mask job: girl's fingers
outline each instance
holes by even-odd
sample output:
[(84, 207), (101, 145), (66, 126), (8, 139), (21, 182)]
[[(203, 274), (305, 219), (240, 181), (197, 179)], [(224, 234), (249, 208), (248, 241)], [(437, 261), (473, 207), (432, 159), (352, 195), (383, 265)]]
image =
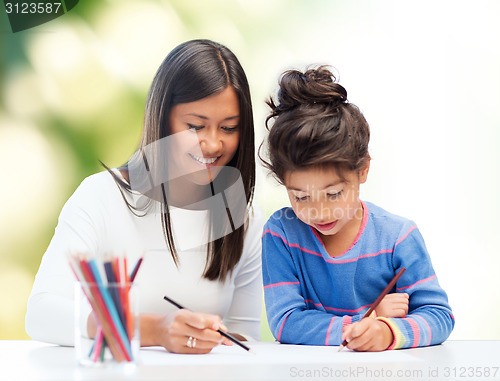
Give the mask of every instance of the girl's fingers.
[(392, 340), (392, 333), (388, 333), (389, 327), (384, 323), (371, 318), (367, 318), (351, 325), (351, 329), (345, 331), (345, 335), (342, 337), (348, 341), (347, 348), (357, 351), (380, 351), (387, 348)]
[(346, 340), (349, 341), (351, 337), (351, 333), (352, 325), (353, 324), (346, 326), (343, 327), (343, 332), (341, 338), (342, 341)]
[(409, 294), (405, 293), (392, 293), (394, 294), (389, 294), (386, 296), (387, 300), (389, 300), (392, 302), (396, 302), (400, 301), (401, 302), (408, 303), (409, 299)]
[(370, 335), (366, 334), (366, 330), (363, 334), (356, 336), (353, 335), (349, 341), (348, 339), (348, 342), (347, 347), (352, 350), (358, 351), (362, 351), (369, 345), (370, 341)]
[(342, 340), (346, 340), (350, 342), (358, 337), (364, 333), (368, 327), (367, 320), (369, 319), (363, 319), (360, 321), (352, 324), (346, 327), (345, 327), (344, 331), (342, 335)]

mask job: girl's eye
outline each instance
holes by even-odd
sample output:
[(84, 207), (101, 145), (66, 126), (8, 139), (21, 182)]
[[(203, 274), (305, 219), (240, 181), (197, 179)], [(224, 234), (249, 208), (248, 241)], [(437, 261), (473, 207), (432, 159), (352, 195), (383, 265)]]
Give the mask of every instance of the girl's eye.
[(343, 191), (340, 191), (336, 193), (328, 193), (327, 196), (329, 199), (336, 199), (341, 195)]
[(309, 196), (301, 196), (303, 197), (293, 196), (295, 197), (295, 201), (298, 202), (303, 202), (308, 200), (309, 198)]
[(188, 124), (189, 129), (194, 131), (198, 131), (204, 128), (204, 126), (194, 125), (188, 123), (187, 126)]

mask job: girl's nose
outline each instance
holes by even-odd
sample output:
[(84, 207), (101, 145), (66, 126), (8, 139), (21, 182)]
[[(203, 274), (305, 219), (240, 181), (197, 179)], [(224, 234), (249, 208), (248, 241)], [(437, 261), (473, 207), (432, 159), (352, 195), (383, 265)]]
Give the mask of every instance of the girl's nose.
[(323, 222), (328, 221), (331, 219), (332, 213), (331, 209), (322, 202), (316, 202), (314, 206), (310, 209), (309, 213), (310, 217), (316, 221), (318, 223), (325, 223)]

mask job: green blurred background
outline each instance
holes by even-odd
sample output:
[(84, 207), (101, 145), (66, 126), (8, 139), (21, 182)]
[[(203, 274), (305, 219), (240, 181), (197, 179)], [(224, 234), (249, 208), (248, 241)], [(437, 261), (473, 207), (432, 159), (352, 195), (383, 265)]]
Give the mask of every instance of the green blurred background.
[[(223, 43), (235, 52), (247, 72), (254, 102), (257, 142), (265, 138), (266, 97), (275, 93), (279, 74), (284, 70), (321, 62), (334, 65), (349, 93), (349, 99), (360, 106), (372, 127), (371, 151), (373, 160), (369, 181), (362, 191), (362, 197), (416, 221), (423, 232), (441, 283), (448, 293), (458, 322), (452, 337), (456, 339), (500, 339), (500, 308), (495, 291), (500, 288), (497, 270), (500, 264), (496, 239), (500, 206), (497, 195), (500, 157), (498, 152), (500, 116), (500, 30), (497, 24), (500, 1), (484, 1), (294, 0), (81, 0), (73, 10), (53, 21), (22, 32), (12, 33), (2, 2), (0, 12), (0, 339), (28, 339), (23, 327), (26, 303), (40, 260), (52, 236), (62, 205), (85, 177), (100, 170), (99, 159), (111, 167), (121, 165), (136, 148), (141, 131), (146, 94), (155, 71), (167, 53), (180, 42), (196, 38), (209, 38)], [(266, 216), (288, 203), (283, 190), (259, 168), (256, 197)], [(262, 339), (272, 340), (263, 311)]]

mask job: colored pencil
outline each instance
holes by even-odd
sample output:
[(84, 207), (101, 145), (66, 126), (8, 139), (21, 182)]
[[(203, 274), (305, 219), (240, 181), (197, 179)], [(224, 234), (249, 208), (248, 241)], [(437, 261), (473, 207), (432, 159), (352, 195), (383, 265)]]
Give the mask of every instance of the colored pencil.
[[(108, 284), (115, 284), (110, 289), (111, 296), (119, 315), (122, 325), (127, 328), (126, 333), (130, 341), (133, 334), (133, 318), (130, 313), (130, 309), (125, 306), (122, 307), (121, 298), (122, 300), (122, 295), (120, 295), (118, 275), (122, 274), (119, 270), (119, 262), (117, 257), (113, 262), (113, 257), (108, 257), (103, 263)], [(130, 276), (127, 280), (127, 297), (130, 290), (131, 285), (135, 279), (143, 260), (142, 256), (137, 262)], [(98, 353), (92, 354), (98, 348), (94, 348), (95, 344), (102, 340), (103, 343), (102, 350), (104, 350), (106, 341), (103, 337), (103, 331), (99, 330), (96, 336), (94, 345), (89, 356), (97, 362)], [(129, 300), (127, 304), (131, 304)], [(124, 317), (126, 313), (127, 317)], [(126, 267), (125, 272), (126, 274)]]
[[(231, 335), (225, 332), (218, 328), (217, 332), (218, 332), (223, 336), (239, 346), (244, 349), (248, 352), (251, 353), (256, 353), (253, 350)], [(179, 309), (186, 309), (183, 306), (171, 299), (164, 295), (164, 299)]]
[(124, 327), (121, 323), (117, 310), (112, 300), (109, 292), (107, 288), (102, 281), (97, 266), (94, 259), (90, 259), (88, 263), (92, 271), (100, 293), (105, 305), (105, 311), (109, 314), (113, 330), (117, 335), (119, 345), (122, 349), (125, 355), (126, 360), (130, 362), (132, 353), (131, 352), (130, 342), (128, 340)]
[[(363, 319), (369, 316), (375, 309), (386, 295), (389, 293), (406, 270), (403, 266), (398, 272), (393, 278), (371, 306), (364, 315)], [(340, 351), (348, 344), (347, 340), (344, 340), (340, 346), (338, 351)]]
[(89, 263), (85, 259), (80, 259), (80, 267), (84, 276), (83, 282), (89, 288), (91, 297), (95, 304), (90, 303), (94, 312), (97, 320), (103, 328), (105, 338), (107, 336), (111, 351), (113, 355), (118, 362), (125, 361), (126, 357), (124, 348), (119, 343), (117, 332), (103, 298), (90, 267)]
[(121, 308), (119, 290), (117, 287), (118, 285), (115, 275), (113, 271), (112, 264), (111, 260), (105, 260), (104, 265), (105, 271), (108, 283), (114, 285), (110, 289), (111, 296), (119, 315), (121, 322), (125, 327), (125, 318), (123, 308)]
[[(127, 315), (130, 317), (128, 291), (128, 285), (129, 278), (126, 272), (126, 262), (124, 258), (121, 264), (121, 274), (114, 270), (120, 270), (120, 267), (113, 268), (111, 261), (104, 261), (104, 268), (106, 275), (105, 281), (101, 276), (97, 263), (93, 258), (87, 259), (82, 255), (68, 255), (68, 261), (75, 276), (80, 283), (84, 293), (88, 300), (99, 324), (89, 358), (94, 361), (104, 360), (104, 350), (107, 345), (117, 362), (126, 361), (132, 361), (132, 352), (130, 344), (132, 330), (127, 324)], [(114, 288), (115, 284), (119, 285), (124, 290)], [(125, 295), (119, 295), (120, 291), (125, 292)], [(119, 274), (125, 276), (116, 278)], [(111, 287), (111, 283), (116, 283)]]
[(99, 294), (95, 292), (96, 286), (92, 279), (84, 260), (75, 257), (70, 260), (70, 266), (81, 285), (84, 292), (95, 314), (97, 320), (100, 324), (104, 332), (104, 336), (108, 337), (107, 343), (109, 346), (112, 354), (115, 359), (120, 362), (125, 360), (125, 356), (117, 342), (113, 340), (114, 336), (109, 318), (105, 316), (103, 309), (102, 302), (97, 296)]
[(130, 276), (130, 282), (134, 282), (135, 278), (140, 267), (142, 263), (143, 259), (143, 257), (140, 257), (135, 266)]

